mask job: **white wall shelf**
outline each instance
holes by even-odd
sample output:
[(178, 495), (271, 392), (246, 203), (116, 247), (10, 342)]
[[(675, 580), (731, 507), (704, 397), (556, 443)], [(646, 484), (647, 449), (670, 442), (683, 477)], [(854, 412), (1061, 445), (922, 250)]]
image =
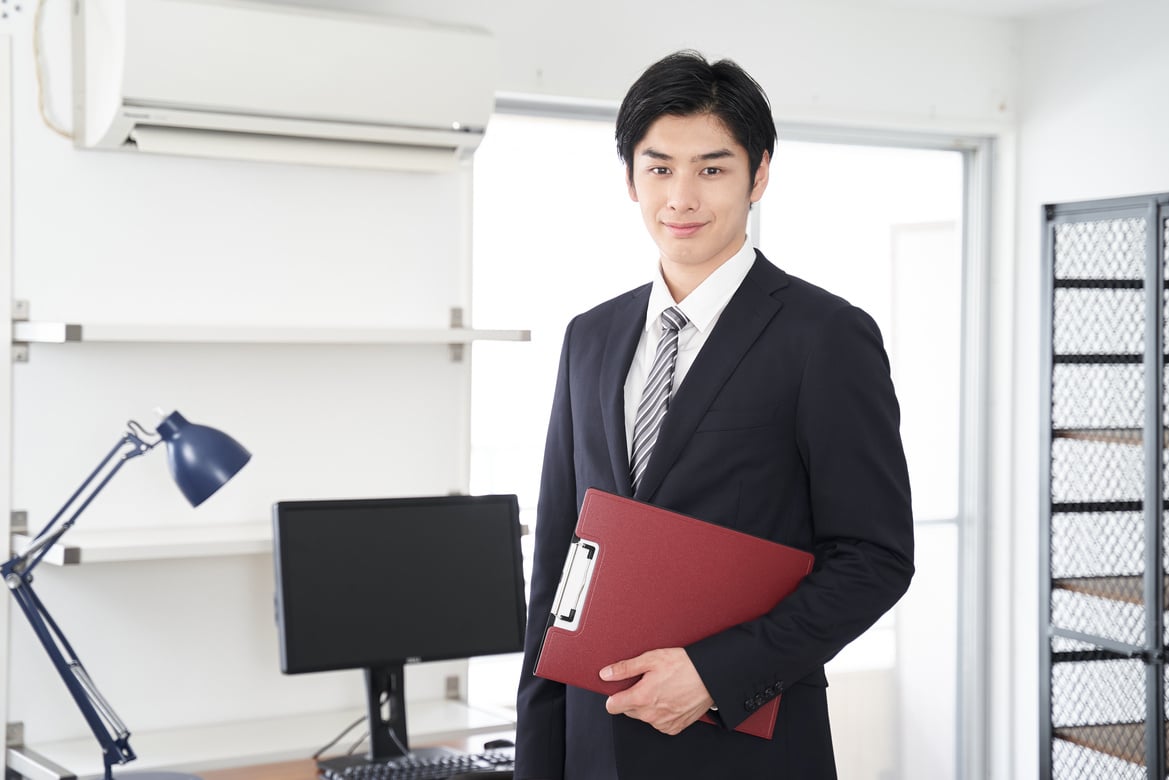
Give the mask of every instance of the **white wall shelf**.
[[(84, 564), (265, 554), (272, 552), (271, 524), (249, 521), (245, 523), (198, 526), (188, 525), (115, 529), (71, 529), (62, 541), (52, 546), (42, 561), (45, 565), (66, 566)], [(32, 534), (15, 532), (12, 536), (13, 553), (22, 553), (32, 541)], [(528, 526), (521, 526), (521, 536), (529, 533)]]
[[(248, 523), (129, 528), (121, 529), (71, 529), (64, 539), (50, 548), (41, 563), (60, 566), (79, 564), (260, 554), (271, 552), (272, 538), (270, 523)], [(32, 534), (18, 533), (12, 536), (13, 552), (23, 552), (31, 542)]]
[[(126, 767), (126, 771), (152, 770), (204, 771), (241, 765), (307, 758), (339, 733), (362, 713), (354, 710), (305, 714), (285, 717), (170, 730), (135, 732), (130, 739), (138, 759)], [(467, 705), (461, 701), (434, 699), (407, 702), (407, 726), (410, 745), (417, 746), (514, 729), (514, 713)], [(80, 778), (100, 777), (103, 773), (101, 750), (95, 738), (85, 738), (28, 745), (30, 750)], [(18, 748), (8, 748), (9, 766), (28, 766)], [(30, 767), (30, 777), (39, 778), (43, 775)]]
[(209, 325), (163, 325), (132, 323), (77, 323), (46, 321), (18, 321), (13, 322), (13, 341), (20, 343), (197, 343), (222, 344), (466, 344), (479, 340), (510, 341), (530, 341), (530, 330), (479, 329), (458, 327), (434, 328), (374, 328), (231, 326)]

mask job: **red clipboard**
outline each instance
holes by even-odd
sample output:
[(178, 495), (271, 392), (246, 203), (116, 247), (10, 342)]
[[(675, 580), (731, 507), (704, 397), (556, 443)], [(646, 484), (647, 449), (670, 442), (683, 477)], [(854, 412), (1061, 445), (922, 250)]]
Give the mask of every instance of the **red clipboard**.
[[(602, 682), (598, 671), (611, 662), (631, 658), (654, 648), (681, 647), (766, 613), (793, 591), (815, 562), (810, 553), (621, 496), (590, 488), (586, 494), (535, 668), (535, 675), (610, 696), (634, 684), (635, 680)], [(779, 702), (778, 695), (742, 722), (735, 730), (769, 739), (773, 733)], [(704, 714), (702, 721), (715, 722)]]

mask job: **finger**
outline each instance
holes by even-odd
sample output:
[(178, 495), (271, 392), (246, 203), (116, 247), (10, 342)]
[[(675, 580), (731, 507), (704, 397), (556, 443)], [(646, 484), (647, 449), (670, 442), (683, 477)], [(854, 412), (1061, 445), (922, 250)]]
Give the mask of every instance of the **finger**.
[(644, 708), (646, 704), (637, 683), (629, 688), (611, 695), (606, 701), (606, 710), (612, 715), (624, 714), (641, 719), (640, 713)]
[(620, 661), (602, 668), (599, 674), (602, 680), (609, 681), (619, 681), (624, 680), (642, 673), (632, 671), (632, 661)]
[(650, 657), (653, 650), (633, 658), (616, 662), (601, 669), (599, 674), (602, 679), (608, 681), (619, 681), (642, 675), (651, 669)]

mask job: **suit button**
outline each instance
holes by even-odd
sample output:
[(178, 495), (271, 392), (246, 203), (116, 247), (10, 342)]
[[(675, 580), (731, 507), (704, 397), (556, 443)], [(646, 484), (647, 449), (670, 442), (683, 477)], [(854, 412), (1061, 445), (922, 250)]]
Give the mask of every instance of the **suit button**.
[(748, 699), (743, 702), (744, 709), (752, 713), (757, 707), (752, 699)]

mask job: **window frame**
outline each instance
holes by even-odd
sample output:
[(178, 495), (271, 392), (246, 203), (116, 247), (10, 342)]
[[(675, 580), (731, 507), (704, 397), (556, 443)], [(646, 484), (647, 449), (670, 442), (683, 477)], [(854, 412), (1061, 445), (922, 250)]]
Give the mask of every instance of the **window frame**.
[[(991, 224), (995, 136), (785, 121), (776, 119), (779, 140), (953, 151), (961, 154), (963, 170), (961, 257), (962, 291), (961, 327), (958, 510), (957, 517), (922, 521), (926, 523), (955, 523), (958, 530), (958, 631), (956, 741), (956, 777), (965, 778), (985, 777), (988, 765), (988, 706), (985, 693), (989, 688), (989, 553), (989, 396)], [(618, 108), (618, 102), (518, 93), (496, 93), (495, 113), (614, 122)], [(749, 215), (748, 238), (758, 245), (762, 204)]]

